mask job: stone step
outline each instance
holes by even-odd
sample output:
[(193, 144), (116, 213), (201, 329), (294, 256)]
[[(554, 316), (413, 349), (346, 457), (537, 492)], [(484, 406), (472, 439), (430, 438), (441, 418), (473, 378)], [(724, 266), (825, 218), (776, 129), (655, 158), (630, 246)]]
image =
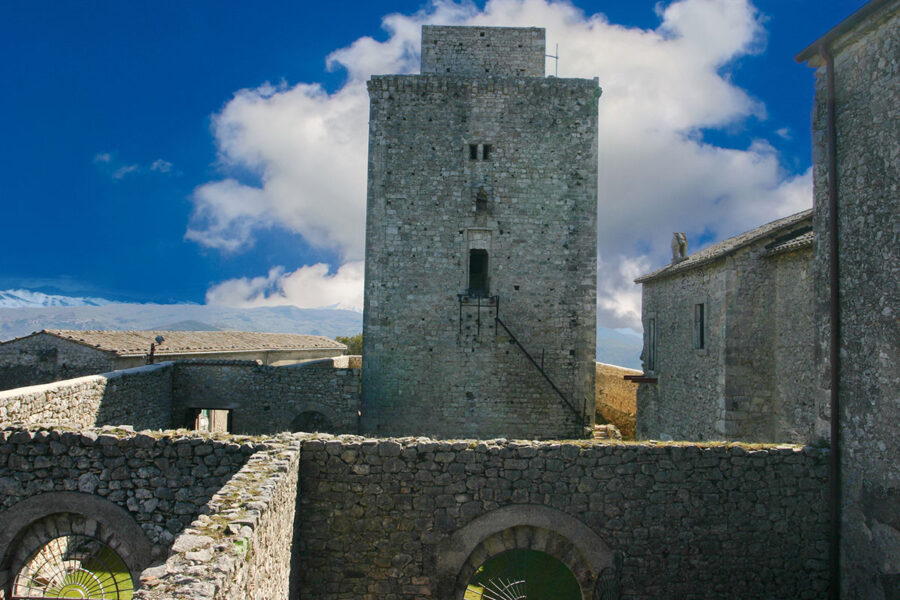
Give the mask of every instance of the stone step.
[(595, 424), (593, 430), (593, 439), (622, 440), (622, 435), (616, 426), (612, 424)]

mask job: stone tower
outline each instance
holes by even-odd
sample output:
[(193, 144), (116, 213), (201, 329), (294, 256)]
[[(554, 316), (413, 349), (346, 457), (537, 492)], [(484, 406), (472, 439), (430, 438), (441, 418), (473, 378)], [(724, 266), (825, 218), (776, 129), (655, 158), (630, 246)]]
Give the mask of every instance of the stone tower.
[(363, 430), (378, 435), (430, 435), (438, 437), (582, 437), (593, 418), (596, 298), (597, 106), (600, 91), (597, 80), (544, 78), (545, 42), (544, 29), (425, 26), (422, 31), (422, 74), (373, 76), (368, 84), (370, 107), (363, 370)]

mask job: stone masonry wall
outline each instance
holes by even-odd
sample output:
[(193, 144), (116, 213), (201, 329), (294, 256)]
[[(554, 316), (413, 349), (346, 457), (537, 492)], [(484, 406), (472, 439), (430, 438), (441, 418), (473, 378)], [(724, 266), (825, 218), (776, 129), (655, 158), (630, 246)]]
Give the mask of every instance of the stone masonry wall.
[(276, 600), (301, 597), (295, 585), (298, 581), (292, 558), (300, 451), (300, 440), (294, 437), (267, 440), (268, 447), (254, 453), (243, 467), (209, 501), (210, 515), (201, 515), (174, 542), (171, 555), (165, 564), (145, 570), (141, 576), (142, 589), (133, 596), (139, 600), (171, 600), (188, 597), (194, 600), (246, 598), (257, 600)]
[[(641, 384), (638, 393), (638, 436), (644, 438), (697, 440), (718, 439), (769, 442), (807, 443), (815, 439), (815, 352), (812, 299), (812, 251), (809, 246), (771, 256), (766, 253), (767, 237), (711, 264), (643, 284), (644, 328), (648, 330), (647, 319), (657, 319), (657, 368), (654, 373), (659, 383)], [(705, 349), (694, 348), (694, 306), (703, 302), (705, 314)]]
[[(639, 439), (696, 440), (724, 439), (723, 405), (725, 378), (725, 354), (726, 296), (732, 272), (722, 263), (715, 263), (658, 281), (643, 283), (642, 308), (644, 332), (644, 373), (658, 378), (658, 383), (640, 383), (637, 395), (637, 415), (636, 434)], [(705, 303), (706, 322), (706, 349), (698, 350), (693, 347), (694, 304)], [(656, 319), (657, 342), (657, 364), (655, 370), (647, 367), (648, 319)]]
[[(898, 304), (900, 296), (900, 98), (900, 2), (888, 2), (832, 44), (835, 72), (838, 180), (841, 356), (840, 373), (840, 433), (843, 505), (842, 548), (841, 552), (843, 598), (896, 598), (900, 592), (900, 443), (897, 426), (900, 421), (900, 366)], [(817, 323), (822, 387), (828, 390), (832, 365), (828, 365), (829, 322), (828, 198), (826, 69), (817, 58), (816, 87), (813, 124), (815, 210), (814, 225), (820, 241), (816, 254)], [(827, 432), (830, 407), (827, 392), (819, 400), (820, 427)]]
[(47, 334), (38, 334), (0, 344), (0, 390), (4, 390), (113, 371), (118, 368), (110, 354)]
[[(593, 417), (596, 295), (597, 81), (585, 80), (424, 74), (412, 76), (378, 76), (369, 80), (370, 120), (363, 370), (363, 430), (380, 435), (431, 435), (441, 437), (581, 437)], [(499, 304), (468, 295), (471, 250), (487, 252), (486, 293), (499, 297)], [(574, 406), (569, 410), (512, 339), (520, 341)], [(514, 335), (495, 324), (497, 314)]]
[(624, 379), (624, 375), (641, 375), (641, 371), (597, 362), (596, 367), (596, 381), (595, 404), (596, 412), (619, 429), (625, 439), (633, 439), (635, 435), (636, 405), (636, 397), (638, 385)]
[(267, 367), (245, 362), (223, 361), (215, 362), (187, 361), (175, 363), (173, 413), (176, 425), (187, 425), (190, 418), (189, 407), (232, 410), (233, 433), (261, 435), (293, 430), (297, 417), (308, 412), (315, 412), (326, 416), (329, 433), (356, 433), (358, 429), (359, 391), (360, 368), (335, 367), (335, 362), (349, 365), (349, 357), (337, 357), (281, 367)]
[(726, 322), (725, 391), (724, 433), (726, 438), (752, 441), (805, 443), (814, 439), (813, 383), (814, 379), (814, 331), (812, 327), (811, 285), (812, 251), (809, 247), (771, 257), (765, 256), (765, 243), (759, 243), (736, 253), (734, 259), (735, 276), (729, 294)]
[(773, 439), (798, 443), (820, 443), (824, 438), (816, 433), (816, 401), (818, 390), (815, 368), (817, 347), (813, 305), (807, 299), (813, 298), (813, 250), (808, 248), (801, 251), (785, 253), (765, 259), (771, 264), (774, 299), (770, 306), (770, 313), (776, 325), (771, 343), (774, 366), (774, 375), (772, 381), (774, 396), (778, 400), (771, 406)]
[[(454, 582), (437, 576), (436, 565), (446, 561), (447, 542), (454, 533), (481, 516), (516, 506), (530, 510), (553, 509), (579, 521), (586, 532), (598, 536), (612, 551), (624, 553), (620, 587), (622, 599), (825, 598), (827, 581), (827, 450), (793, 447), (706, 446), (484, 441), (441, 442), (421, 439), (327, 439), (305, 441), (302, 448), (298, 554), (303, 594), (319, 599), (373, 599), (454, 598)], [(511, 519), (509, 529), (521, 524)]]
[(522, 28), (429, 26), (422, 27), (422, 58), (421, 73), (426, 73), (483, 76), (543, 77), (545, 69), (545, 30), (540, 28)]
[(137, 368), (0, 392), (0, 423), (56, 425), (79, 428), (107, 425), (128, 425), (138, 429), (165, 429), (171, 426), (172, 383), (173, 369), (172, 362)]
[[(79, 431), (52, 428), (34, 430), (0, 429), (0, 522), (4, 522), (5, 511), (40, 494), (55, 492), (79, 492), (99, 496), (127, 510), (135, 520), (162, 557), (182, 529), (196, 519), (199, 514), (209, 513), (209, 500), (241, 467), (250, 455), (260, 448), (260, 444), (238, 438), (217, 439), (178, 432), (152, 433), (110, 428), (90, 429)], [(61, 505), (58, 512), (66, 512), (67, 506)], [(0, 559), (6, 549), (0, 547)]]

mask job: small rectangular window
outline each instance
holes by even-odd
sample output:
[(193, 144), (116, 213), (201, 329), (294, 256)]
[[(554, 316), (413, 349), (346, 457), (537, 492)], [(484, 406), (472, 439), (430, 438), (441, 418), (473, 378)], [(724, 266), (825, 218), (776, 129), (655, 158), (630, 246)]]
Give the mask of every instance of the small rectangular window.
[(470, 144), (469, 147), (469, 156), (470, 160), (477, 160), (478, 156), (478, 145), (476, 144)]
[(482, 160), (489, 160), (490, 155), (492, 148), (493, 147), (489, 144), (484, 144), (483, 147)]
[(693, 340), (695, 349), (705, 349), (705, 306), (702, 302), (694, 305), (694, 331)]

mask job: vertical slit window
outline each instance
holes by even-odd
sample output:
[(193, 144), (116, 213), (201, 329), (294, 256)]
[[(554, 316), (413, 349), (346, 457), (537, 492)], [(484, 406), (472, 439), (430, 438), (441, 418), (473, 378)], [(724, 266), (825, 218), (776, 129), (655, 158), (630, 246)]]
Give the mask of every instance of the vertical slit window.
[(702, 302), (694, 305), (694, 349), (705, 349), (705, 306)]
[(647, 324), (645, 366), (647, 371), (655, 372), (657, 368), (657, 326), (655, 318), (649, 318)]
[(488, 254), (486, 250), (480, 249), (472, 249), (469, 253), (469, 278), (468, 295), (472, 296), (483, 297), (488, 296)]
[(470, 160), (477, 160), (478, 158), (478, 145), (476, 144), (469, 144), (469, 156)]
[(489, 160), (492, 147), (490, 144), (484, 144), (482, 148), (482, 160)]

